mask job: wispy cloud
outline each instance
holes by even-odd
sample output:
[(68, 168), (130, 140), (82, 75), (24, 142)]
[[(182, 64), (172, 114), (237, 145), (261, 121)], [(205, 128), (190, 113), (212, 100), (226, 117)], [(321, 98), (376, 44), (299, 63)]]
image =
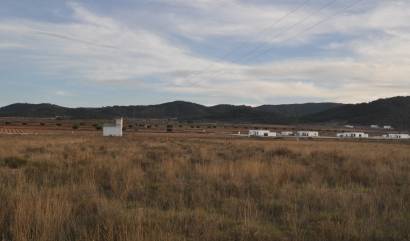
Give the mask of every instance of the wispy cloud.
[[(409, 1), (375, 1), (371, 4), (365, 3), (340, 15), (338, 11), (352, 3), (345, 1), (327, 5), (330, 1), (314, 1), (301, 7), (277, 25), (272, 24), (304, 1), (291, 4), (285, 1), (250, 3), (237, 0), (198, 0), (194, 1), (158, 0), (153, 3), (160, 4), (168, 13), (158, 17), (159, 26), (166, 26), (167, 30), (159, 31), (158, 27), (150, 28), (146, 21), (135, 22), (125, 14), (127, 6), (118, 7), (117, 12), (124, 12), (123, 16), (96, 11), (78, 2), (71, 2), (66, 5), (70, 8), (70, 21), (55, 22), (35, 19), (9, 18), (0, 20), (0, 60), (5, 61), (1, 54), (14, 49), (13, 56), (43, 75), (56, 80), (67, 79), (81, 83), (95, 83), (132, 88), (143, 88), (154, 95), (187, 96), (194, 102), (196, 95), (207, 96), (218, 96), (223, 102), (230, 103), (241, 99), (251, 104), (267, 103), (274, 97), (313, 98), (330, 101), (359, 102), (380, 97), (410, 94), (409, 80), (410, 48), (410, 12), (406, 11), (410, 6)], [(255, 58), (243, 59), (247, 52), (242, 50), (241, 54), (234, 53), (232, 58), (219, 58), (239, 43), (240, 48), (254, 51)], [(203, 54), (219, 41), (228, 46), (216, 56)], [(307, 31), (302, 31), (335, 14), (335, 18)], [(307, 48), (317, 49), (321, 53), (307, 53)], [(56, 91), (56, 95), (64, 96), (70, 92)], [(275, 50), (280, 52), (280, 56), (270, 57)], [(255, 57), (264, 55), (263, 59)], [(289, 26), (296, 26), (289, 30)]]

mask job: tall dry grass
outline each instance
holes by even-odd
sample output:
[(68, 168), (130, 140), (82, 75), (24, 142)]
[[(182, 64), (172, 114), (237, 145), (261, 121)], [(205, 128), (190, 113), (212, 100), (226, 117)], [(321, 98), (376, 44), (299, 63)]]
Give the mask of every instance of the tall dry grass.
[(408, 145), (395, 144), (318, 142), (263, 141), (233, 139), (137, 136), (118, 139), (114, 138), (49, 136), (0, 136), (0, 239), (6, 241), (18, 241), (35, 240), (47, 241), (155, 240), (313, 240), (410, 240), (410, 149)]

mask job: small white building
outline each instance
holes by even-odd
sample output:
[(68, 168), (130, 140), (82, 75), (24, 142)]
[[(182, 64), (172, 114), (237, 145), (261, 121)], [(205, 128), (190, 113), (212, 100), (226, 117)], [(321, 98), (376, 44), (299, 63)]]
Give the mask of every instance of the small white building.
[(380, 128), (379, 125), (370, 125), (370, 128), (375, 129), (379, 129)]
[(292, 136), (293, 134), (293, 132), (291, 131), (283, 131), (279, 134), (282, 136)]
[(345, 125), (344, 127), (346, 128), (353, 129), (355, 127), (352, 125)]
[(272, 132), (268, 130), (249, 130), (249, 137), (275, 137), (277, 136), (276, 132)]
[(298, 131), (297, 134), (297, 136), (302, 137), (317, 137), (319, 136), (319, 132), (315, 131)]
[(337, 136), (339, 138), (369, 138), (369, 135), (365, 133), (361, 132), (347, 132), (343, 133), (338, 133)]
[(120, 118), (115, 120), (115, 123), (105, 124), (103, 126), (103, 136), (116, 136), (120, 137), (123, 136), (123, 118)]
[(382, 136), (384, 137), (382, 138), (389, 139), (410, 139), (410, 135), (408, 134), (386, 134)]
[(383, 125), (383, 129), (388, 130), (392, 130), (393, 128), (393, 127), (389, 125), (385, 125), (384, 127)]

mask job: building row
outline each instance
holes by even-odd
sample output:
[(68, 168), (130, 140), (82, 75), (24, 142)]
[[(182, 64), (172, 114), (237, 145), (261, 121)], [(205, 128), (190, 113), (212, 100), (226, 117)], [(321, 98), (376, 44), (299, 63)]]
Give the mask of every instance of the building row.
[(393, 128), (392, 126), (388, 125), (381, 126), (377, 125), (370, 125), (370, 128), (375, 129), (379, 129), (392, 130)]
[[(374, 125), (370, 125), (370, 128), (373, 129), (378, 129), (393, 130), (394, 128), (392, 126), (388, 125), (381, 126), (373, 124)], [(345, 128), (354, 129), (355, 127), (356, 126), (350, 125), (344, 125)]]
[[(339, 138), (369, 138), (369, 136), (367, 133), (361, 132), (346, 132), (342, 133), (338, 133), (337, 136)], [(408, 134), (390, 133), (392, 134), (385, 134), (381, 136), (384, 139), (410, 139), (410, 135)]]
[(268, 130), (250, 130), (249, 132), (249, 136), (252, 137), (287, 137), (291, 136), (308, 137), (317, 137), (319, 136), (319, 132), (317, 131), (300, 131), (293, 133), (295, 132), (288, 131), (284, 131), (279, 133), (275, 132), (272, 132)]
[[(275, 132), (272, 132), (268, 130), (250, 130), (248, 135), (251, 137), (292, 137), (290, 136), (297, 137), (319, 137), (319, 132), (317, 131), (299, 131), (295, 132), (285, 131), (279, 133)], [(342, 133), (337, 133), (336, 136), (338, 138), (343, 138), (364, 139), (369, 138), (369, 134), (362, 132), (344, 132)], [(382, 138), (387, 139), (410, 139), (410, 135), (408, 134), (386, 134), (382, 136)]]

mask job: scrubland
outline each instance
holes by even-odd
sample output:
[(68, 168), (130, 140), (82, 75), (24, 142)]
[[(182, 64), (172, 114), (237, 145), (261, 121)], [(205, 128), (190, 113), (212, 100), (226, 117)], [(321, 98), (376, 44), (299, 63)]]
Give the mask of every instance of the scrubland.
[(247, 139), (221, 138), (204, 138), (181, 136), (130, 136), (123, 138), (105, 138), (93, 136), (0, 136), (0, 240), (7, 241), (37, 240), (42, 241), (65, 241), (142, 240), (152, 241), (262, 240), (316, 241), (339, 240), (410, 240), (410, 145), (354, 142), (280, 141), (263, 141)]

